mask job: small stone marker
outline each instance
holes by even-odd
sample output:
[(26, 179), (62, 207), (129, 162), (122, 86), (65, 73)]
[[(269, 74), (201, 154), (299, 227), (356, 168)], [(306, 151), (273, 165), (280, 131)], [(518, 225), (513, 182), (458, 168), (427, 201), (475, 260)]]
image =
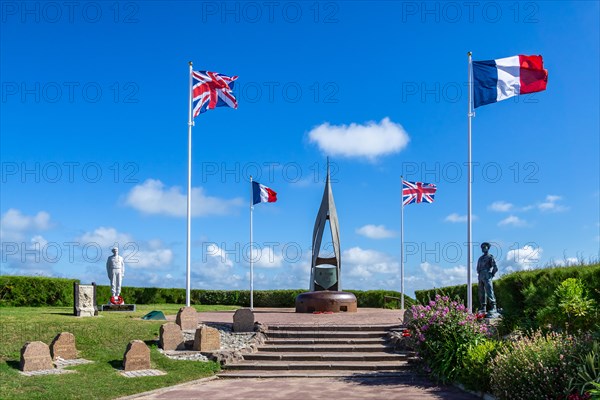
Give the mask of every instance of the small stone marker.
[(159, 344), (162, 349), (166, 351), (175, 350), (184, 350), (185, 346), (183, 334), (180, 326), (173, 322), (169, 322), (162, 325), (160, 329), (160, 335)]
[(234, 313), (233, 320), (233, 332), (254, 332), (254, 326), (255, 320), (253, 311), (249, 309), (245, 308), (243, 309), (239, 309)]
[(207, 352), (220, 350), (221, 345), (220, 342), (220, 334), (218, 329), (212, 328), (207, 326), (203, 326), (196, 330), (195, 338), (193, 348), (193, 350), (198, 351)]
[(55, 337), (50, 346), (51, 355), (53, 360), (60, 358), (64, 360), (68, 360), (77, 359), (77, 351), (76, 347), (75, 338), (73, 334), (68, 332), (62, 332)]
[(414, 318), (413, 315), (412, 308), (409, 308), (405, 310), (403, 318), (403, 325), (405, 326), (409, 324)]
[(192, 307), (182, 307), (178, 312), (176, 318), (176, 323), (180, 326), (182, 330), (196, 330), (198, 323), (198, 316), (196, 310)]
[(34, 342), (28, 342), (21, 348), (20, 366), (20, 370), (24, 372), (47, 370), (51, 370), (54, 369), (48, 345), (40, 341), (36, 341)]
[(144, 342), (140, 340), (132, 340), (128, 345), (124, 354), (123, 367), (125, 371), (132, 371), (150, 369), (150, 350)]

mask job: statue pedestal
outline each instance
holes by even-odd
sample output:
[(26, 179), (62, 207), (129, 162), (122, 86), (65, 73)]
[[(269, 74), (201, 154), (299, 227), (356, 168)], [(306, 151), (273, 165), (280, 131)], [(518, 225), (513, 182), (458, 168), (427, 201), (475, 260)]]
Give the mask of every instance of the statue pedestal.
[(105, 305), (101, 305), (101, 311), (105, 312), (106, 311), (128, 312), (131, 312), (136, 311), (136, 305), (134, 304), (109, 304)]
[(315, 291), (303, 293), (297, 296), (295, 301), (296, 311), (298, 313), (329, 312), (357, 312), (357, 300), (354, 294), (348, 292), (336, 291)]

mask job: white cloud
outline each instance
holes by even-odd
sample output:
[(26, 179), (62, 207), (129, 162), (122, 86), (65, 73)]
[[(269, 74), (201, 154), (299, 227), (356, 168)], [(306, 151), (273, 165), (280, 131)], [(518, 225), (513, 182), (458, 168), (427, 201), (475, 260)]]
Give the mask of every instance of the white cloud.
[[(160, 214), (172, 216), (182, 217), (186, 216), (187, 208), (187, 199), (181, 188), (176, 186), (170, 187), (166, 187), (160, 180), (148, 179), (145, 182), (132, 188), (127, 195), (125, 202), (128, 205), (144, 213), (151, 214)], [(224, 199), (216, 197), (207, 196), (202, 187), (192, 188), (191, 196), (192, 200), (192, 216), (224, 215), (228, 214), (242, 205), (242, 198)]]
[(255, 267), (264, 268), (280, 268), (283, 264), (284, 258), (281, 252), (275, 252), (273, 246), (267, 246), (260, 248), (252, 248), (252, 260)]
[(107, 227), (100, 227), (91, 232), (86, 232), (77, 239), (84, 245), (89, 244), (96, 244), (105, 249), (109, 249), (115, 246), (119, 247), (121, 249), (128, 244), (134, 243), (132, 236), (128, 234), (119, 233), (115, 228)]
[[(445, 222), (458, 223), (462, 223), (467, 222), (467, 215), (460, 215), (457, 213), (453, 213), (449, 215), (444, 219)], [(473, 221), (479, 218), (475, 215), (472, 215), (472, 221)]]
[(498, 226), (508, 226), (519, 227), (523, 227), (527, 225), (526, 221), (516, 216), (512, 215), (511, 215), (506, 218), (502, 220), (498, 223)]
[(507, 212), (513, 209), (513, 205), (514, 204), (503, 201), (496, 201), (489, 205), (488, 208), (489, 210), (497, 212)]
[(560, 204), (556, 204), (563, 198), (561, 196), (553, 195), (547, 195), (545, 201), (538, 204), (538, 209), (543, 212), (561, 212), (567, 210), (568, 208)]
[(141, 241), (137, 241), (130, 234), (118, 232), (114, 227), (100, 227), (91, 232), (87, 232), (77, 238), (80, 246), (85, 247), (94, 244), (99, 246), (102, 252), (103, 259), (110, 255), (110, 249), (114, 246), (119, 247), (119, 254), (123, 256), (127, 267), (135, 269), (145, 268), (154, 269), (169, 268), (173, 260), (173, 253), (171, 249), (165, 248), (160, 240), (154, 239), (147, 242)]
[(40, 211), (35, 215), (31, 216), (23, 214), (20, 210), (11, 208), (0, 217), (0, 235), (3, 240), (23, 240), (27, 233), (44, 231), (51, 228), (50, 214), (44, 211)]
[(369, 224), (355, 230), (355, 232), (363, 236), (373, 239), (381, 239), (393, 237), (395, 236), (395, 232), (386, 229), (384, 225), (375, 225)]
[(354, 247), (342, 252), (342, 262), (344, 270), (343, 276), (353, 277), (362, 280), (370, 279), (376, 277), (380, 279), (382, 274), (397, 274), (399, 270), (398, 263), (385, 254), (374, 250), (364, 249), (358, 247)]
[(348, 125), (332, 125), (325, 123), (313, 128), (308, 135), (311, 143), (316, 143), (320, 150), (327, 155), (364, 158), (373, 161), (382, 156), (396, 153), (402, 150), (407, 146), (410, 139), (407, 133), (402, 126), (391, 121), (387, 116), (378, 123), (371, 121), (363, 125), (352, 123)]
[(420, 264), (420, 269), (424, 274), (429, 287), (440, 287), (451, 286), (466, 283), (467, 277), (467, 270), (465, 266), (460, 265), (448, 268), (443, 268), (437, 265), (433, 265), (428, 262), (424, 262)]
[(509, 272), (521, 270), (527, 270), (535, 268), (539, 262), (542, 254), (544, 250), (540, 247), (535, 248), (529, 245), (526, 245), (521, 248), (513, 250), (507, 251), (506, 262), (509, 264), (505, 271)]

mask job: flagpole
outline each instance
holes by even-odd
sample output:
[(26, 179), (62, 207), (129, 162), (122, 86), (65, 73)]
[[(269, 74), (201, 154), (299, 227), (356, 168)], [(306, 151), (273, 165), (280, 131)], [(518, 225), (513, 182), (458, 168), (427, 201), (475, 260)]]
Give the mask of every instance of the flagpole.
[(254, 287), (253, 282), (253, 180), (251, 175), (250, 177), (250, 309), (253, 310), (253, 291)]
[(472, 52), (468, 52), (468, 164), (467, 162), (468, 172), (467, 219), (467, 304), (467, 309), (469, 313), (471, 313), (473, 304), (472, 293), (472, 281), (471, 277), (472, 271), (472, 206), (472, 118), (474, 114), (472, 106), (473, 84), (472, 67)]
[(401, 228), (400, 232), (401, 240), (401, 293), (401, 310), (404, 310), (404, 253), (404, 247), (403, 234), (404, 230), (403, 217), (403, 178), (401, 175)]
[(186, 307), (190, 307), (191, 304), (190, 299), (190, 276), (191, 252), (190, 248), (191, 236), (191, 176), (192, 138), (192, 128), (193, 124), (192, 113), (192, 80), (193, 64), (190, 60), (189, 65), (189, 85), (188, 130), (188, 170), (187, 193), (187, 227), (186, 250)]

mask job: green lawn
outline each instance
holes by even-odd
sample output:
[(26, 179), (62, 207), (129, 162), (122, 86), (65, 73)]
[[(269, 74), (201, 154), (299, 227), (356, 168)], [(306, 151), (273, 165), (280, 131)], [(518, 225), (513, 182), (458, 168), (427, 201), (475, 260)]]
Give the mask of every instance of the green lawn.
[[(145, 321), (138, 318), (153, 310), (160, 310), (167, 314), (176, 314), (181, 305), (139, 305), (136, 312), (126, 313), (100, 313), (100, 317), (88, 318), (78, 318), (73, 316), (73, 309), (69, 307), (20, 307), (0, 308), (0, 399), (108, 399), (141, 392), (213, 375), (219, 368), (218, 363), (210, 362), (175, 361), (162, 356), (158, 351), (153, 341), (158, 339), (159, 328), (166, 321)], [(18, 369), (21, 348), (26, 341), (42, 341), (49, 344), (56, 335), (64, 330), (75, 335), (80, 356), (95, 363), (71, 367), (76, 373), (57, 375), (26, 377), (19, 374)], [(135, 378), (127, 378), (120, 376), (115, 368), (121, 367), (123, 355), (128, 342), (135, 339), (144, 340), (151, 348), (152, 367), (168, 373), (164, 376)], [(235, 306), (194, 306), (199, 311), (230, 310), (240, 308)]]

